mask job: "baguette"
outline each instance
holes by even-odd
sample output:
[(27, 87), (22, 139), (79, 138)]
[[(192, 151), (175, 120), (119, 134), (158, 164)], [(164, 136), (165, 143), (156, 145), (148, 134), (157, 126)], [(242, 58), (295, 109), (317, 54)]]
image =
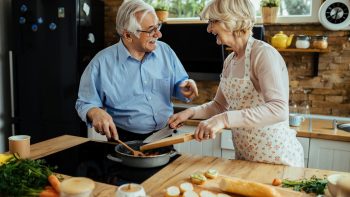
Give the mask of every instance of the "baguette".
[(235, 178), (223, 178), (221, 182), (220, 183), (220, 189), (226, 192), (237, 194), (245, 196), (256, 197), (263, 197), (261, 196), (268, 197), (280, 197), (281, 195), (277, 192), (275, 188), (269, 186), (261, 183), (251, 181)]
[(192, 191), (187, 191), (183, 193), (182, 197), (199, 197), (199, 196), (196, 192)]

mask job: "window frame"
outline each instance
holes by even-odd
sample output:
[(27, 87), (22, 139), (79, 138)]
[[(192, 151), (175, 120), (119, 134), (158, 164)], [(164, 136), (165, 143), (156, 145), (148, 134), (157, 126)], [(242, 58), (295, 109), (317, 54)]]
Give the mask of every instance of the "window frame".
[[(312, 0), (311, 16), (301, 16), (303, 15), (297, 16), (278, 16), (276, 24), (277, 23), (284, 23), (282, 24), (291, 23), (319, 23), (318, 15), (319, 9), (323, 2), (323, 0)], [(195, 17), (191, 18), (168, 18), (166, 22), (173, 23), (202, 23), (204, 22), (199, 19), (199, 17)], [(261, 24), (262, 24), (262, 20), (261, 16), (257, 16), (256, 19), (256, 23)]]

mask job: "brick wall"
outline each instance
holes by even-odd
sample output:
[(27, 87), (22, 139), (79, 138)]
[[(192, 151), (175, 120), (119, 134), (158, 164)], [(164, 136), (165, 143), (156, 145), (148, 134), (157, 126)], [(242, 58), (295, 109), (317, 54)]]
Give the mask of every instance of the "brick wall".
[[(292, 33), (296, 35), (328, 35), (329, 53), (319, 53), (318, 75), (313, 77), (313, 53), (289, 52), (280, 52), (285, 60), (289, 70), (290, 84), (293, 93), (289, 97), (300, 106), (307, 97), (311, 106), (311, 113), (329, 115), (346, 116), (350, 116), (350, 44), (348, 31), (329, 31), (325, 29), (319, 24), (307, 24), (303, 25), (297, 24), (293, 24), (283, 25), (275, 24), (265, 26), (265, 39), (269, 42), (272, 36), (281, 31), (289, 35)], [(106, 46), (116, 43), (118, 39), (115, 32), (115, 18), (118, 6), (121, 4), (121, 0), (105, 0), (105, 42)], [(210, 101), (214, 96), (219, 82), (211, 81), (198, 81), (198, 85), (200, 90), (200, 97), (193, 101), (194, 104), (199, 104)], [(291, 47), (295, 47), (295, 39), (294, 39)], [(308, 90), (308, 95), (304, 94), (303, 90)]]

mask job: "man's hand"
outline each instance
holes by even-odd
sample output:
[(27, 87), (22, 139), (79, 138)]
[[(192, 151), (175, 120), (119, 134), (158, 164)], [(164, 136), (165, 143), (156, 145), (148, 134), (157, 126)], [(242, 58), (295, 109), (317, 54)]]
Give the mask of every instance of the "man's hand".
[(198, 91), (195, 81), (191, 79), (190, 79), (183, 81), (179, 86), (182, 94), (187, 98), (192, 99), (198, 96)]
[(103, 135), (106, 135), (108, 139), (112, 139), (111, 138), (115, 139), (119, 139), (116, 127), (111, 116), (104, 110), (99, 108), (92, 108), (87, 112), (87, 116), (92, 123), (93, 128), (94, 126), (95, 131)]

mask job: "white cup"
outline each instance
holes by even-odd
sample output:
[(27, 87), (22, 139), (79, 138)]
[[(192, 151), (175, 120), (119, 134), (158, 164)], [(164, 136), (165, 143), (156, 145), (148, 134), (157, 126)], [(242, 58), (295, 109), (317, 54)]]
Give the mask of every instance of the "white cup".
[(144, 189), (141, 185), (132, 183), (128, 184), (126, 184), (119, 186), (116, 195), (116, 197), (145, 197), (146, 195), (146, 193)]
[(13, 135), (15, 136), (11, 136), (8, 138), (9, 142), (9, 152), (12, 153), (16, 153), (21, 157), (19, 158), (25, 159), (30, 157), (30, 136), (26, 135)]
[(289, 122), (290, 126), (297, 127), (299, 127), (304, 120), (305, 120), (304, 116), (297, 114), (290, 114), (289, 117)]

